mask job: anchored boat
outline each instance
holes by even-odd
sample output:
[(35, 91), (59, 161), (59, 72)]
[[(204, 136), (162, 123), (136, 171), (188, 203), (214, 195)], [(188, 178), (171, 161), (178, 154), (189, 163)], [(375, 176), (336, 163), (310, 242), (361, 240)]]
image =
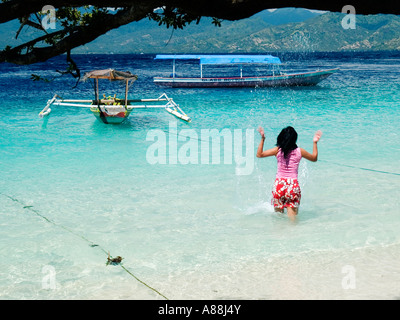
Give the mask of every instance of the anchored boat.
[[(170, 77), (155, 77), (153, 82), (161, 86), (191, 88), (218, 87), (270, 87), (293, 86), (311, 86), (316, 85), (320, 82), (339, 70), (338, 68), (308, 72), (294, 73), (284, 73), (280, 70), (281, 60), (277, 57), (270, 55), (156, 55), (155, 59), (160, 60), (173, 60), (173, 71)], [(239, 76), (229, 77), (203, 77), (203, 65), (238, 65), (240, 72)], [(200, 67), (200, 77), (178, 77), (176, 74), (176, 60), (195, 60), (199, 61)], [(259, 76), (243, 76), (243, 65), (258, 64), (268, 66), (267, 75)]]
[[(128, 118), (131, 113), (134, 109), (161, 108), (178, 118), (188, 122), (192, 121), (173, 100), (164, 93), (160, 97), (153, 99), (128, 99), (128, 91), (133, 82), (137, 80), (137, 75), (134, 75), (129, 72), (123, 72), (112, 69), (107, 69), (103, 70), (97, 70), (86, 73), (83, 80), (93, 79), (95, 86), (95, 100), (63, 99), (56, 94), (52, 99), (48, 100), (46, 107), (38, 115), (42, 118), (49, 115), (51, 111), (51, 106), (67, 106), (89, 108), (96, 118), (100, 121), (107, 124), (117, 124), (121, 123)], [(106, 97), (104, 94), (101, 100), (99, 96), (99, 79), (107, 79), (111, 81), (120, 81), (125, 82), (125, 95), (124, 99), (117, 98), (116, 95)], [(160, 103), (158, 104), (148, 104), (150, 103)]]

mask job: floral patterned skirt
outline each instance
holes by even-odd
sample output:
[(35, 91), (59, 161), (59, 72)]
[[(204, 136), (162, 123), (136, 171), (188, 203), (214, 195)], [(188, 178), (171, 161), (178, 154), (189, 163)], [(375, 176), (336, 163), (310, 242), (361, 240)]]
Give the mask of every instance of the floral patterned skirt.
[(272, 193), (272, 197), (271, 204), (275, 207), (273, 208), (283, 209), (287, 207), (294, 208), (298, 208), (300, 204), (301, 196), (301, 190), (299, 185), (297, 179), (285, 178), (276, 178), (273, 188)]

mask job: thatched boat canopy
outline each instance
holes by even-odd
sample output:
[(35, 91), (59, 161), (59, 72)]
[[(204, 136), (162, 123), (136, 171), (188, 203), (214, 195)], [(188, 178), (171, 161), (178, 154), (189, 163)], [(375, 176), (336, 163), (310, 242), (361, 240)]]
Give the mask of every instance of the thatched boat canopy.
[(136, 81), (138, 77), (137, 75), (134, 75), (128, 71), (129, 72), (118, 71), (114, 69), (106, 69), (102, 70), (96, 70), (89, 72), (86, 73), (83, 78), (83, 81), (86, 81), (88, 79), (108, 79), (111, 81), (120, 80), (118, 81), (125, 80), (132, 81)]

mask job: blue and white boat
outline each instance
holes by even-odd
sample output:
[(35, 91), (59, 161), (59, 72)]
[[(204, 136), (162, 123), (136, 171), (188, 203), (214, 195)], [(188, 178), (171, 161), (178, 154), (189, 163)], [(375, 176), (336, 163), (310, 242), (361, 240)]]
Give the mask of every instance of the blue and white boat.
[[(320, 82), (339, 70), (339, 68), (330, 69), (307, 72), (285, 73), (281, 71), (280, 66), (282, 63), (279, 58), (271, 55), (156, 55), (155, 60), (173, 60), (173, 71), (170, 77), (155, 77), (153, 82), (158, 85), (170, 87), (192, 88), (217, 87), (271, 87), (294, 86), (312, 86), (316, 85)], [(235, 65), (239, 66), (240, 73), (238, 76), (222, 77), (203, 77), (203, 65)], [(199, 61), (200, 67), (200, 77), (178, 77), (176, 74), (176, 60), (195, 60)], [(267, 74), (260, 76), (243, 76), (243, 65), (258, 64), (268, 66)]]

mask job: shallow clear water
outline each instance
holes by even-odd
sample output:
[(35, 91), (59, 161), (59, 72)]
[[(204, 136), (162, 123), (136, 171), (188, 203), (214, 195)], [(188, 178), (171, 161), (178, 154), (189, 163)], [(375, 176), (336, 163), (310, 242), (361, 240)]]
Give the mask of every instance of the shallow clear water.
[[(75, 57), (83, 72), (108, 67), (131, 71), (140, 77), (131, 90), (130, 98), (156, 98), (164, 92), (175, 100), (193, 120), (190, 124), (178, 121), (163, 110), (137, 111), (122, 125), (106, 125), (98, 122), (88, 110), (56, 106), (47, 120), (38, 119), (38, 114), (55, 92), (64, 98), (92, 99), (92, 85), (83, 83), (73, 90), (74, 80), (66, 77), (47, 83), (28, 80), (32, 73), (53, 76), (55, 70), (64, 67), (62, 58), (33, 66), (0, 65), (1, 130), (0, 143), (0, 236), (0, 298), (5, 299), (85, 299), (100, 298), (163, 299), (160, 295), (136, 280), (126, 270), (171, 299), (268, 298), (395, 298), (400, 292), (393, 284), (399, 281), (400, 213), (396, 202), (400, 195), (399, 146), (400, 55), (396, 53), (370, 53), (348, 54), (333, 53), (329, 54), (287, 55), (282, 58), (290, 69), (307, 69), (340, 67), (340, 71), (313, 88), (241, 89), (163, 89), (152, 84), (152, 77), (170, 73), (171, 62), (153, 61), (153, 55), (92, 55)], [(302, 198), (299, 216), (295, 223), (274, 212), (269, 203), (276, 167), (275, 159), (256, 159), (255, 153), (259, 140), (257, 128), (260, 124), (266, 130), (266, 147), (274, 146), (277, 134), (287, 125), (293, 125), (299, 134), (298, 145), (311, 151), (313, 133), (320, 128), (324, 133), (319, 145), (319, 163), (301, 161), (299, 172)], [(207, 129), (232, 134), (234, 151), (224, 153), (224, 147), (204, 144), (202, 133)], [(166, 164), (151, 164), (152, 134), (167, 139)], [(342, 268), (347, 265), (354, 266), (359, 281), (354, 289), (344, 289)], [(124, 269), (118, 266), (106, 266), (106, 250), (113, 256), (122, 256)], [(186, 153), (188, 131), (194, 138), (190, 145), (198, 152)], [(49, 270), (54, 270), (55, 286), (48, 288)], [(213, 151), (220, 151), (219, 164), (211, 162)], [(101, 87), (107, 95), (114, 94), (105, 81)], [(178, 162), (173, 163), (173, 144), (177, 144)], [(235, 154), (247, 158), (245, 165), (237, 163)], [(123, 95), (124, 88), (116, 86), (118, 93)], [(183, 164), (190, 157), (195, 163)]]

